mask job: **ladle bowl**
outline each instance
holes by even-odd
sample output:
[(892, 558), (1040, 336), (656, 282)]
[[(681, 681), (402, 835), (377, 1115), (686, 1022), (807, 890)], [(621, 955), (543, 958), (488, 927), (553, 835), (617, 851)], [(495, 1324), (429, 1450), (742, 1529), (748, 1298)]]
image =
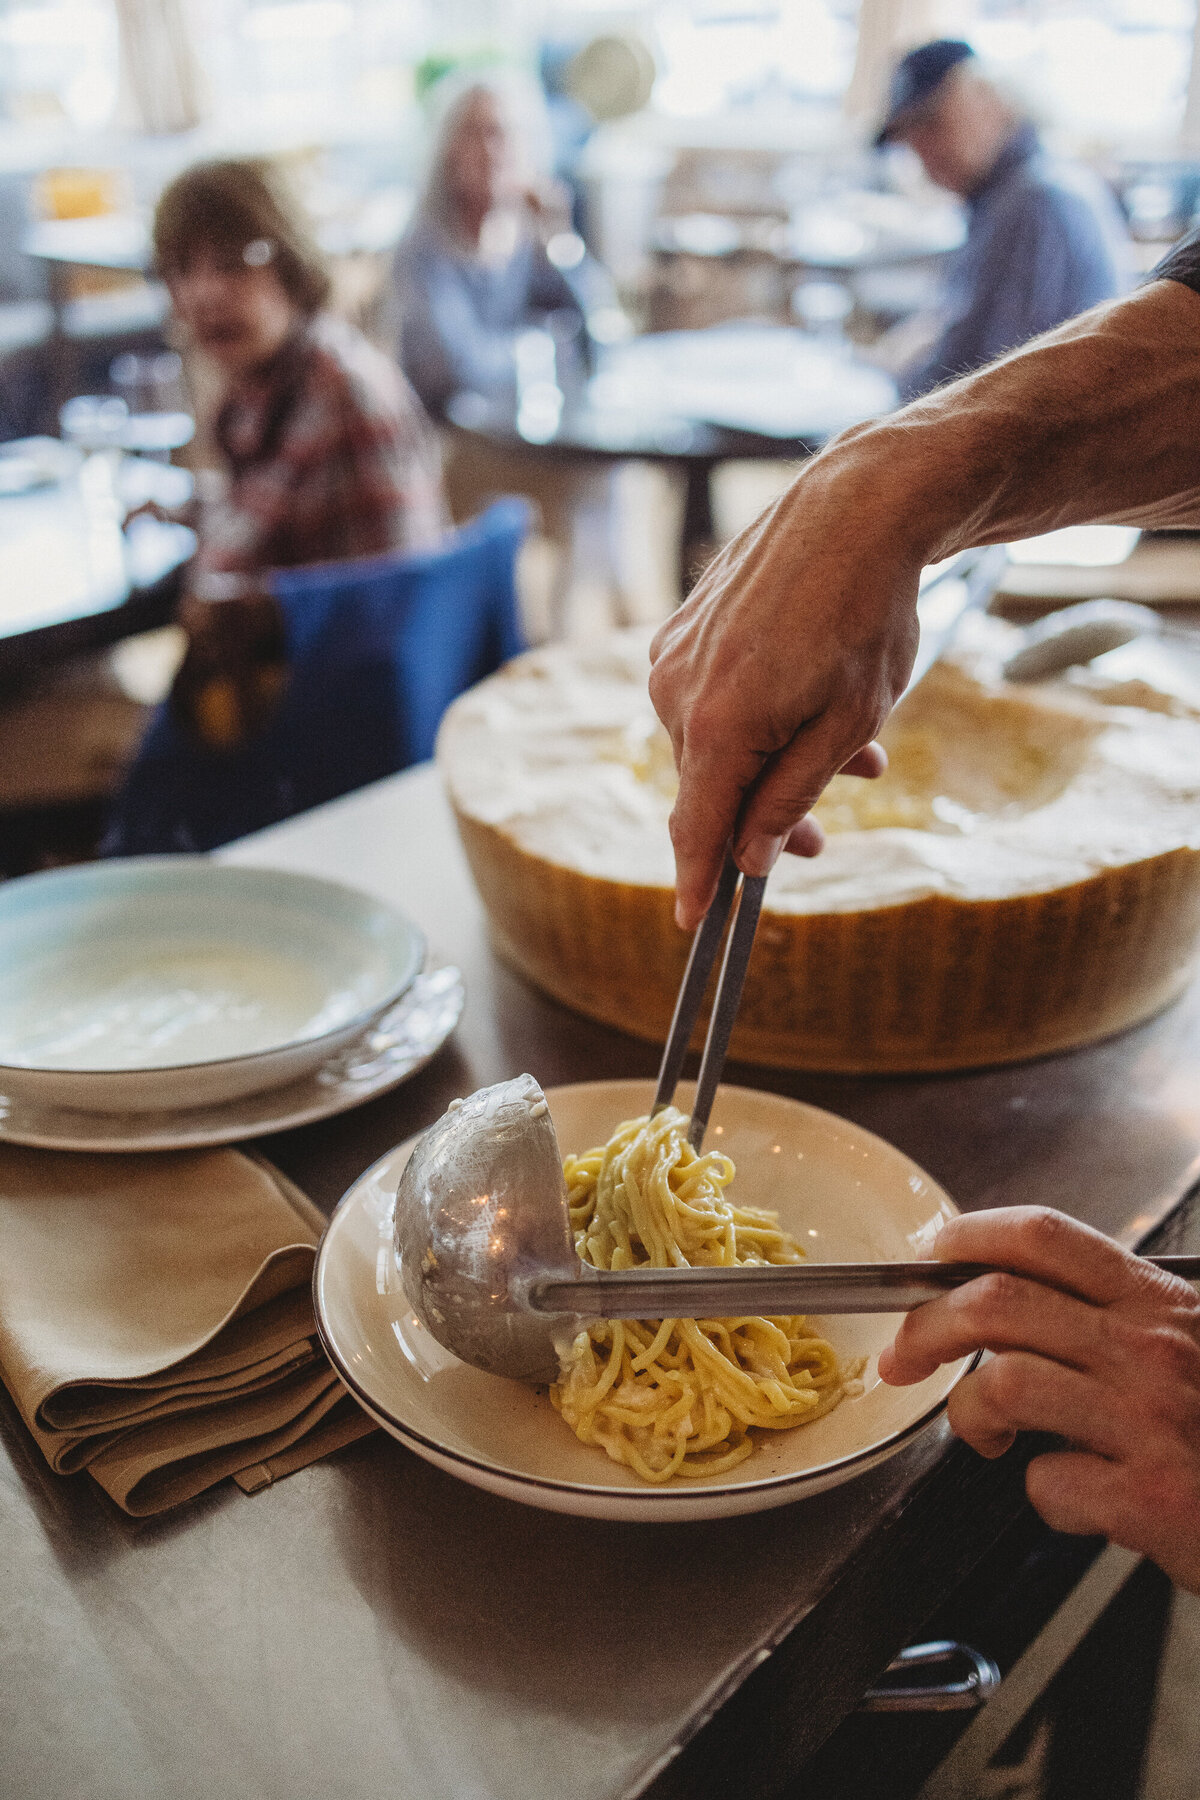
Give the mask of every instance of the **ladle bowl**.
[(554, 1378), (558, 1368), (553, 1336), (565, 1324), (520, 1304), (528, 1280), (544, 1275), (575, 1276), (581, 1267), (573, 1246), (560, 1148), (544, 1095), (535, 1079), (527, 1073), (457, 1100), (417, 1141), (399, 1183), (393, 1237), (407, 1297), (433, 1337), (463, 1360), (489, 1372), (537, 1382)]

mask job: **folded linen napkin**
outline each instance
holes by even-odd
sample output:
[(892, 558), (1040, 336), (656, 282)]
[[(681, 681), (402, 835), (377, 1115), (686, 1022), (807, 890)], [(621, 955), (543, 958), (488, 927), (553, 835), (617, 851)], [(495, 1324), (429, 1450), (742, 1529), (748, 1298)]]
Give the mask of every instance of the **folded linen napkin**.
[(250, 1492), (373, 1427), (334, 1375), (316, 1337), (310, 1287), (321, 1216), (304, 1196), (266, 1163), (228, 1149), (147, 1156), (91, 1156), (0, 1146), (0, 1374), (49, 1464), (61, 1474), (86, 1469), (127, 1513), (145, 1515), (178, 1504), (231, 1474)]

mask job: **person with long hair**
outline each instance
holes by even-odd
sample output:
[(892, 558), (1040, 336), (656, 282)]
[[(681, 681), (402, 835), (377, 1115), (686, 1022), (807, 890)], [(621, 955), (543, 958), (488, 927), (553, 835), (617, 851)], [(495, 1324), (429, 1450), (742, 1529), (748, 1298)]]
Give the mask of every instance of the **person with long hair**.
[(605, 274), (586, 254), (570, 223), (565, 196), (541, 172), (537, 145), (541, 98), (531, 82), (526, 89), (514, 71), (448, 82), (436, 113), (426, 179), (413, 222), (399, 247), (393, 269), (400, 363), (427, 408), (436, 416), (455, 394), (468, 391), (492, 398), (515, 394), (519, 334), (548, 322), (557, 338), (585, 348), (588, 310), (612, 298)]

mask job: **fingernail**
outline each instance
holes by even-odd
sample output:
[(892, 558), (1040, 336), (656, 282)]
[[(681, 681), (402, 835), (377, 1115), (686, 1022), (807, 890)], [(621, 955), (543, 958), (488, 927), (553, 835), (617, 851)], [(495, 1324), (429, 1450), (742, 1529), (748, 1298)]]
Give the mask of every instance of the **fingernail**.
[(782, 852), (784, 837), (759, 835), (749, 839), (739, 848), (736, 859), (743, 872), (752, 876), (767, 876)]
[(682, 901), (677, 899), (675, 904), (674, 915), (676, 925), (682, 930), (687, 930), (688, 924), (686, 910)]

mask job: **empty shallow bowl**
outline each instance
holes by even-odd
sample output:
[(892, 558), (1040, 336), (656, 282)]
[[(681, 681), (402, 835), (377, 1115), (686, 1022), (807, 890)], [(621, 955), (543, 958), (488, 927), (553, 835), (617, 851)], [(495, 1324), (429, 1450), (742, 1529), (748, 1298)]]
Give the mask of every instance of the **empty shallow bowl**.
[[(889, 1388), (877, 1375), (877, 1352), (895, 1336), (899, 1315), (813, 1317), (844, 1362), (864, 1358), (863, 1390), (808, 1426), (761, 1434), (756, 1452), (728, 1473), (653, 1485), (576, 1438), (554, 1410), (546, 1390), (485, 1373), (460, 1361), (433, 1339), (406, 1300), (392, 1245), (392, 1218), (399, 1179), (412, 1143), (391, 1151), (355, 1183), (336, 1211), (318, 1253), (313, 1285), (318, 1329), (338, 1373), (370, 1415), (395, 1437), (437, 1467), (490, 1492), (546, 1509), (601, 1518), (649, 1522), (720, 1518), (769, 1508), (829, 1489), (885, 1461), (939, 1421), (948, 1393), (972, 1359), (954, 1362), (913, 1387)], [(733, 1087), (719, 1088), (705, 1147), (729, 1154), (738, 1171), (729, 1196), (745, 1204), (773, 1207), (815, 1261), (907, 1261), (921, 1252), (956, 1208), (940, 1187), (901, 1151), (844, 1118), (774, 1094)], [(650, 1110), (653, 1081), (590, 1082), (545, 1091), (562, 1151), (580, 1151), (606, 1140), (621, 1121)], [(689, 1107), (695, 1084), (681, 1083), (676, 1103)]]
[(420, 969), (425, 945), (419, 930), (394, 909), (358, 891), (319, 879), (265, 868), (223, 866), (204, 857), (179, 856), (92, 864), (25, 877), (0, 887), (0, 1091), (13, 1098), (93, 1112), (139, 1111), (210, 1106), (285, 1083), (311, 1072), (402, 994)]

